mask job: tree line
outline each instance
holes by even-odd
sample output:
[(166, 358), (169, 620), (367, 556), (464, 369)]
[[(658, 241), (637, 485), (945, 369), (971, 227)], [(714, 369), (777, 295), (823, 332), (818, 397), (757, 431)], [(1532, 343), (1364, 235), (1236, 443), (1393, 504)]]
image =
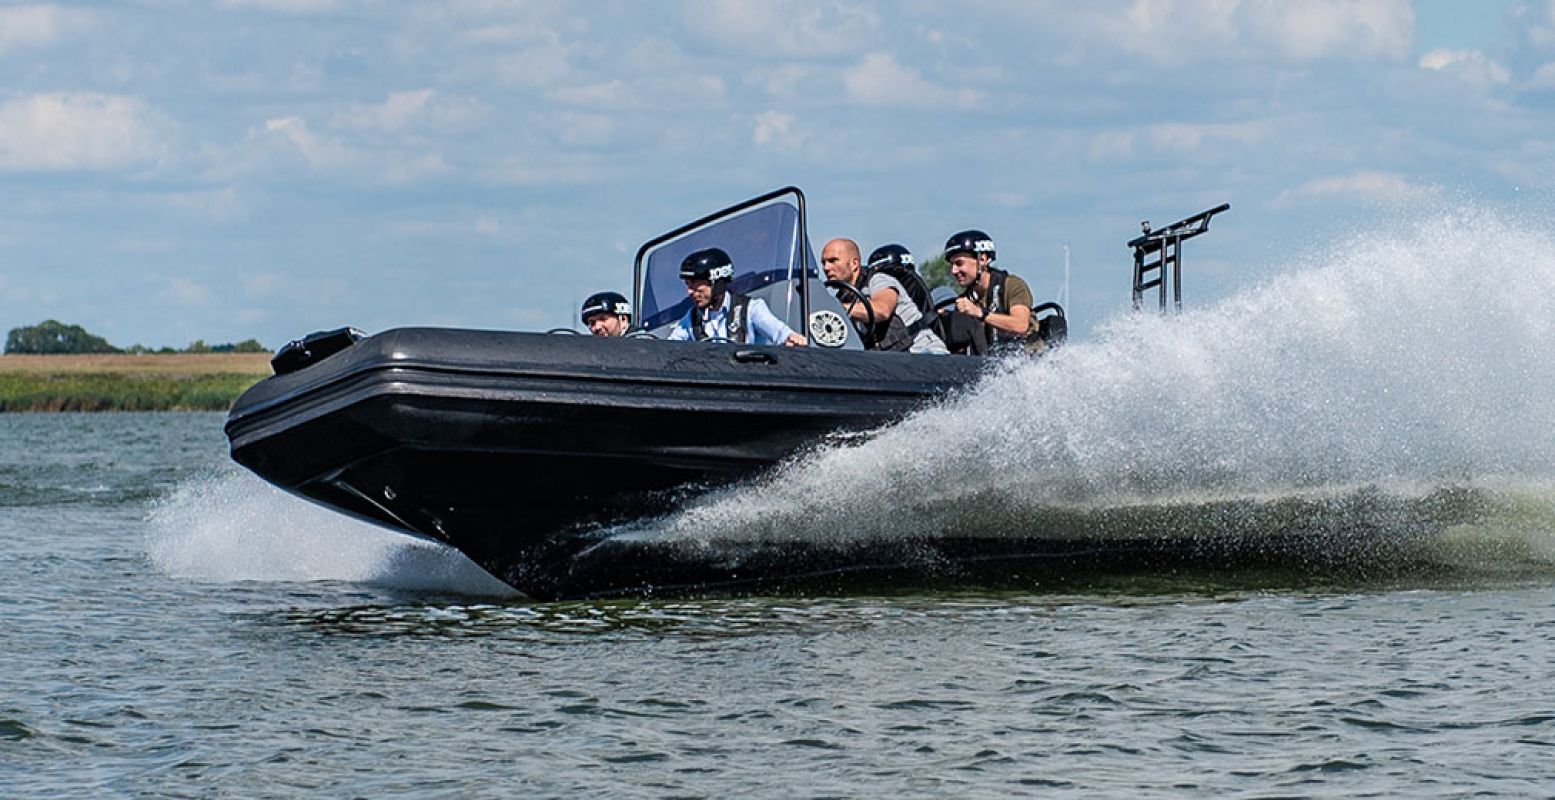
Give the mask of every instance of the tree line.
[(50, 319), (35, 325), (12, 328), (6, 336), (4, 354), (60, 355), (67, 354), (176, 354), (243, 353), (268, 353), (269, 349), (254, 338), (235, 343), (208, 344), (198, 339), (183, 349), (168, 347), (153, 349), (137, 344), (124, 348), (115, 347), (102, 337), (91, 334), (79, 325), (69, 325)]

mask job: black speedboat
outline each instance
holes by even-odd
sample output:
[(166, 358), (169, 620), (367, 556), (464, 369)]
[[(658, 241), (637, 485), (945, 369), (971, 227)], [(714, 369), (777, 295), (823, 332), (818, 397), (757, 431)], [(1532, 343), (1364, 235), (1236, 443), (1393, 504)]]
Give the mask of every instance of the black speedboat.
[[(420, 328), (395, 329), (366, 338), (349, 329), (313, 335), (276, 354), (276, 375), (255, 385), (235, 403), (226, 426), (234, 459), (273, 484), (320, 504), (400, 531), (450, 544), (506, 583), (537, 597), (642, 590), (641, 581), (578, 583), (570, 559), (592, 543), (588, 532), (609, 523), (663, 513), (684, 497), (755, 475), (827, 437), (876, 429), (973, 382), (985, 368), (984, 359), (866, 352), (835, 297), (825, 289), (806, 236), (803, 194), (791, 187), (750, 200), (681, 227), (643, 245), (636, 258), (636, 335), (624, 338)], [(736, 265), (734, 289), (764, 301), (793, 328), (807, 333), (811, 344), (801, 348), (661, 340), (690, 304), (677, 272), (684, 255), (714, 244), (730, 252)]]
[[(226, 424), (234, 458), (268, 482), (328, 507), (402, 532), (448, 544), (509, 585), (538, 598), (756, 591), (829, 591), (935, 585), (1052, 585), (1053, 580), (1132, 571), (1405, 563), (1410, 544), (1474, 513), (1478, 498), (1447, 493), (1404, 504), (1366, 490), (1338, 499), (1233, 500), (1136, 508), (1043, 509), (1018, 525), (985, 525), (973, 517), (927, 538), (853, 537), (840, 544), (781, 537), (679, 541), (655, 535), (652, 519), (710, 491), (764, 473), (805, 449), (885, 427), (979, 379), (988, 359), (866, 351), (818, 271), (805, 234), (804, 196), (791, 186), (715, 213), (645, 243), (636, 256), (637, 328), (627, 338), (420, 328), (396, 329), (366, 338), (351, 328), (316, 334), (282, 348), (273, 361), (277, 373), (239, 397)], [(662, 340), (690, 304), (677, 273), (685, 255), (712, 245), (733, 255), (735, 290), (760, 298), (791, 327), (809, 334), (803, 348)], [(1181, 243), (1205, 231), (1222, 206), (1135, 239), (1134, 303), (1153, 291), (1161, 309), (1180, 302)], [(1387, 536), (1356, 527), (1355, 520), (1385, 520)]]
[[(822, 281), (805, 230), (804, 194), (790, 186), (708, 215), (643, 244), (634, 269), (635, 328), (628, 338), (403, 327), (368, 337), (347, 327), (291, 342), (272, 361), (277, 372), (239, 397), (226, 423), (234, 459), (276, 486), (347, 514), (457, 548), (500, 580), (539, 598), (762, 590), (830, 590), (962, 582), (1021, 585), (1089, 571), (1341, 560), (1376, 546), (1332, 539), (1326, 505), (1258, 509), (1266, 535), (1251, 540), (1193, 528), (1194, 521), (1247, 516), (1241, 506), (1086, 512), (1051, 508), (1020, 526), (966, 524), (917, 541), (865, 536), (842, 545), (782, 539), (722, 542), (710, 549), (654, 536), (652, 520), (699, 496), (766, 472), (808, 448), (878, 430), (979, 380), (991, 360), (867, 351), (831, 290), (847, 288)], [(734, 290), (764, 300), (774, 314), (809, 337), (809, 347), (785, 347), (663, 340), (691, 304), (680, 278), (681, 259), (708, 246), (723, 247), (735, 261)], [(1221, 206), (1134, 239), (1134, 307), (1153, 291), (1161, 308), (1180, 303), (1181, 243), (1204, 232)], [(1043, 303), (1038, 315), (1062, 330), (1062, 309)], [(1430, 529), (1436, 520), (1428, 514), (1406, 528)], [(1377, 503), (1362, 495), (1353, 505), (1370, 510)], [(647, 534), (624, 524), (648, 519)], [(1414, 514), (1382, 508), (1395, 519)]]

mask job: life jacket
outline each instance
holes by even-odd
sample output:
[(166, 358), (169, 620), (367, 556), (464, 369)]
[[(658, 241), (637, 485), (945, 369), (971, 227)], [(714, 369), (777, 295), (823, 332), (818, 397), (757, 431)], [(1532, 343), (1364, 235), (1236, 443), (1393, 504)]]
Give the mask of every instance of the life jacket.
[[(742, 344), (747, 343), (749, 331), (748, 320), (748, 310), (750, 298), (731, 289), (726, 289), (729, 299), (730, 307), (728, 312), (727, 337), (730, 342)], [(695, 341), (702, 341), (708, 338), (705, 328), (706, 312), (702, 309), (694, 306), (691, 310), (691, 331)]]
[(888, 319), (878, 321), (870, 334), (874, 349), (885, 351), (906, 351), (910, 349), (918, 333), (925, 329), (933, 329), (939, 334), (940, 316), (935, 310), (930, 291), (916, 271), (899, 265), (887, 265), (871, 270), (860, 270), (860, 289), (867, 285), (869, 276), (878, 271), (898, 281), (907, 292), (909, 297), (920, 313), (919, 319), (910, 325), (904, 322), (894, 309)]
[[(1009, 314), (1009, 309), (1006, 293), (1006, 283), (1010, 273), (990, 266), (986, 268), (990, 276), (989, 293), (980, 306), (989, 313)], [(1031, 326), (1027, 334), (1020, 334), (1005, 331), (984, 323), (990, 345), (1012, 344), (1016, 343), (1034, 345), (1041, 341), (1040, 326)], [(971, 299), (972, 287), (968, 287), (961, 296)]]

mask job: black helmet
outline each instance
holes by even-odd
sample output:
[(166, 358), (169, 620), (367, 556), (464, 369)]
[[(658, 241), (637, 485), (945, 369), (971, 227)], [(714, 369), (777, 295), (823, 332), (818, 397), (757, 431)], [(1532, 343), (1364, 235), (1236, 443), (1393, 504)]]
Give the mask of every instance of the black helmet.
[(622, 294), (607, 291), (594, 294), (588, 297), (583, 303), (580, 314), (581, 320), (586, 324), (591, 316), (602, 313), (620, 315), (630, 318), (632, 314), (632, 308), (630, 303)]
[(901, 267), (910, 270), (915, 270), (915, 262), (909, 250), (902, 245), (893, 243), (876, 248), (869, 256), (867, 265), (870, 270), (874, 270), (884, 267)]
[(682, 261), (679, 274), (682, 279), (701, 279), (715, 282), (732, 278), (733, 274), (732, 260), (724, 250), (715, 247), (702, 250), (690, 254)]
[(994, 243), (990, 236), (984, 232), (974, 229), (960, 232), (953, 235), (945, 243), (944, 254), (947, 259), (958, 252), (966, 252), (976, 255), (987, 253), (991, 261), (996, 257)]

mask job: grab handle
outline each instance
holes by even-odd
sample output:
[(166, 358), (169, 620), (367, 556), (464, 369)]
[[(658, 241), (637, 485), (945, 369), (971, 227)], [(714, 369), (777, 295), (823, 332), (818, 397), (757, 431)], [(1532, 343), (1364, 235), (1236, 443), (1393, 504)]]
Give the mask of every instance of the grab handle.
[(739, 363), (744, 363), (748, 364), (755, 363), (772, 365), (776, 363), (775, 356), (767, 352), (755, 350), (736, 350), (733, 355), (734, 360)]

